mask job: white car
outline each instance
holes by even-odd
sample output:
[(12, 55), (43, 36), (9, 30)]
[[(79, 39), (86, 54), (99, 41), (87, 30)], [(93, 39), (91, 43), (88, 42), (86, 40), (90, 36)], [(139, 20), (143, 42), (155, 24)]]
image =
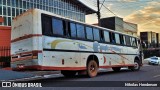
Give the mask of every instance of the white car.
[(159, 57), (153, 56), (155, 57), (150, 57), (148, 60), (148, 64), (149, 64), (152, 65), (150, 64), (155, 65), (159, 65), (160, 63), (160, 57)]

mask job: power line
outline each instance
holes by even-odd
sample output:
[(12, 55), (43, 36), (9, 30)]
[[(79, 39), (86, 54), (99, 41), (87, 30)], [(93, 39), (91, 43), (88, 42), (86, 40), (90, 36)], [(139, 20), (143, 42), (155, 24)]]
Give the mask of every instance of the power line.
[(104, 0), (100, 8), (100, 11), (102, 7), (105, 1), (106, 0)]
[[(118, 17), (115, 13), (108, 8), (103, 4), (102, 4), (105, 8), (113, 14)], [(132, 26), (127, 23), (125, 23), (134, 29), (136, 29), (136, 30), (138, 29)]]
[(106, 9), (116, 16), (118, 16), (108, 8), (103, 4), (102, 4)]

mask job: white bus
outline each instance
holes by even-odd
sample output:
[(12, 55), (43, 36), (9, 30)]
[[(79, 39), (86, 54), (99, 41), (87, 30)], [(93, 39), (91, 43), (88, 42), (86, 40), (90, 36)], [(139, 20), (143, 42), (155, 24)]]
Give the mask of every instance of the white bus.
[(16, 17), (13, 21), (12, 25), (11, 44), (11, 67), (15, 70), (60, 70), (64, 76), (72, 76), (79, 72), (85, 72), (90, 77), (94, 77), (97, 75), (99, 68), (111, 68), (115, 71), (119, 71), (123, 67), (127, 67), (130, 69), (135, 71), (140, 69), (140, 67), (142, 64), (142, 55), (140, 49), (140, 44), (138, 38), (109, 29), (87, 24), (82, 22), (80, 22), (59, 16), (49, 12), (37, 9), (32, 9)]

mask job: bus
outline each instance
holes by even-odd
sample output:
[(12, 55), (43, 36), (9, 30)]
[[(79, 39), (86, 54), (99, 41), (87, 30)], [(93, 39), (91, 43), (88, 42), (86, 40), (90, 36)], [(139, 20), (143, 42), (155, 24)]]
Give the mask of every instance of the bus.
[(100, 68), (111, 68), (115, 71), (120, 71), (122, 67), (128, 67), (128, 69), (135, 71), (139, 70), (142, 65), (143, 55), (142, 57), (141, 45), (140, 40), (136, 37), (135, 37), (119, 32), (105, 28), (88, 24), (70, 19), (45, 11), (37, 9), (32, 9), (14, 18), (12, 23), (11, 40), (11, 67), (15, 70), (56, 70), (60, 71), (65, 76), (73, 76), (80, 72), (84, 72), (90, 77), (95, 77), (97, 74)]

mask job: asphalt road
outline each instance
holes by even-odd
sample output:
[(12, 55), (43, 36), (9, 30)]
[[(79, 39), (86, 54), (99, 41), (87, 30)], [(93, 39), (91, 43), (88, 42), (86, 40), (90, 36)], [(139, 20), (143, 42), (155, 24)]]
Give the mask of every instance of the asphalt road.
[[(145, 65), (138, 71), (133, 71), (135, 72), (125, 69), (124, 69), (119, 72), (114, 72), (110, 70), (101, 70), (101, 71), (98, 75), (98, 76), (93, 78), (89, 78), (85, 76), (77, 76), (70, 78), (62, 77), (64, 76), (60, 74), (56, 74), (51, 76), (45, 76), (46, 78), (44, 79), (32, 81), (30, 82), (41, 82), (43, 87), (44, 86), (50, 87), (51, 88), (47, 88), (47, 90), (82, 90), (89, 90), (87, 89), (96, 90), (138, 90), (160, 90), (160, 87), (96, 87), (96, 85), (94, 86), (92, 85), (100, 83), (101, 84), (103, 83), (108, 84), (113, 84), (113, 85), (117, 83), (117, 82), (120, 83), (124, 81), (140, 82), (147, 81), (145, 82), (154, 81), (159, 81), (160, 84), (160, 66)], [(82, 86), (86, 86), (83, 84), (91, 84), (91, 86), (84, 87), (80, 87), (82, 84)], [(72, 81), (70, 82), (74, 85), (68, 84), (71, 85), (67, 87), (66, 84), (71, 83), (67, 81)], [(37, 88), (37, 90), (43, 90), (46, 88)], [(32, 88), (25, 88), (24, 90), (27, 90)], [(24, 89), (22, 88), (18, 90), (22, 90)], [(78, 87), (77, 84), (81, 85)], [(57, 87), (52, 87), (53, 86), (59, 86)], [(101, 85), (97, 85), (100, 86), (102, 86)], [(35, 88), (33, 89), (35, 90)], [(9, 90), (8, 88), (7, 90)], [(16, 88), (15, 90), (17, 90)]]
[(51, 76), (47, 76), (46, 74), (45, 78), (46, 76), (46, 79), (38, 80), (37, 81), (47, 82), (45, 83), (50, 84), (52, 85), (53, 83), (51, 82), (60, 81), (160, 81), (160, 66), (152, 65), (145, 65), (138, 71), (133, 71), (126, 69), (125, 68), (118, 72), (115, 72), (110, 69), (106, 70), (100, 70), (99, 75), (98, 73), (97, 77), (91, 78), (85, 77), (87, 76), (81, 75), (82, 76), (77, 75), (73, 77), (69, 78), (67, 78), (60, 74), (52, 74)]

